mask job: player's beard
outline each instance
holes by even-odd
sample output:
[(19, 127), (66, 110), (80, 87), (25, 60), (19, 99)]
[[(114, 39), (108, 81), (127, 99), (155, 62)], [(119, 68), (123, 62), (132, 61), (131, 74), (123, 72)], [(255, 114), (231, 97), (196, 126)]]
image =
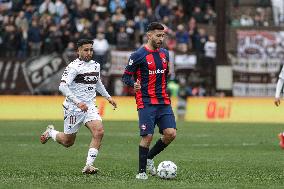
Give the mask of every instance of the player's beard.
[(152, 41), (152, 47), (155, 49), (157, 49), (161, 47), (162, 43), (163, 42), (158, 42)]
[(85, 62), (90, 62), (88, 61), (92, 60), (92, 56), (84, 56), (86, 57), (82, 58)]

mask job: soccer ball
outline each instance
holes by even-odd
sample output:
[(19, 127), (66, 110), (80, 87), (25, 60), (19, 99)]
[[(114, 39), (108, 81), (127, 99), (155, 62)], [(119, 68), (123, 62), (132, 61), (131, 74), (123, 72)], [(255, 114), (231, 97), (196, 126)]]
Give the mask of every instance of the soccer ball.
[(165, 179), (172, 179), (176, 177), (177, 175), (177, 166), (171, 161), (162, 161), (158, 166), (157, 170), (157, 174), (160, 178)]

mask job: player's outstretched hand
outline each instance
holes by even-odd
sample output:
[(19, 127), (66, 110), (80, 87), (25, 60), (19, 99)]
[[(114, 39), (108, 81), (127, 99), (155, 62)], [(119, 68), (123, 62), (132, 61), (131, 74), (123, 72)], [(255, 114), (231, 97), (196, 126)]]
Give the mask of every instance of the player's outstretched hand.
[(275, 98), (274, 103), (277, 107), (278, 106), (280, 105), (280, 98)]
[(117, 107), (117, 104), (111, 97), (106, 100), (108, 100), (110, 104), (112, 104), (114, 111)]
[(82, 111), (86, 112), (88, 110), (88, 106), (83, 102), (81, 102), (77, 104), (77, 107), (81, 109)]
[(134, 83), (134, 91), (136, 92), (140, 90), (141, 88), (140, 80), (136, 79), (138, 80)]

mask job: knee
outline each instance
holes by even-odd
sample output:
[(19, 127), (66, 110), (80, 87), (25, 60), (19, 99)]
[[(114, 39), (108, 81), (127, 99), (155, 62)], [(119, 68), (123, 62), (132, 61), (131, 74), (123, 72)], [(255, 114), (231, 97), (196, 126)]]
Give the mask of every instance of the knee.
[(176, 137), (176, 130), (172, 130), (164, 133), (164, 138), (169, 141), (173, 141)]
[(96, 136), (101, 137), (105, 136), (104, 135), (104, 128), (102, 127), (98, 127), (100, 128), (95, 128), (93, 132), (94, 132)]
[(140, 143), (140, 145), (145, 147), (149, 147), (153, 138), (153, 136), (152, 135), (149, 135), (142, 137), (142, 139)]

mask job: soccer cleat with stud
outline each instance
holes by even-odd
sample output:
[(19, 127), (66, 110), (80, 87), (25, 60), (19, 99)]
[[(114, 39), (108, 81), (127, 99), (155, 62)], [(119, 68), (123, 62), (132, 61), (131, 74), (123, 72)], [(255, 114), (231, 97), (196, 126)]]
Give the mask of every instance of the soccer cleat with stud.
[(139, 172), (136, 176), (136, 179), (145, 180), (149, 179), (148, 178), (147, 174), (144, 172), (140, 173)]
[(96, 174), (99, 170), (100, 169), (93, 167), (95, 166), (87, 165), (83, 168), (82, 173), (85, 174)]
[(279, 133), (278, 135), (279, 141), (280, 139), (279, 145), (283, 150), (284, 148), (284, 138), (283, 133)]
[(54, 128), (54, 126), (52, 125), (48, 125), (46, 129), (42, 134), (40, 137), (40, 140), (42, 144), (45, 144), (51, 137), (49, 133), (51, 129), (52, 131)]
[(156, 168), (155, 168), (153, 159), (147, 159), (147, 169), (152, 176), (155, 176), (157, 173)]

